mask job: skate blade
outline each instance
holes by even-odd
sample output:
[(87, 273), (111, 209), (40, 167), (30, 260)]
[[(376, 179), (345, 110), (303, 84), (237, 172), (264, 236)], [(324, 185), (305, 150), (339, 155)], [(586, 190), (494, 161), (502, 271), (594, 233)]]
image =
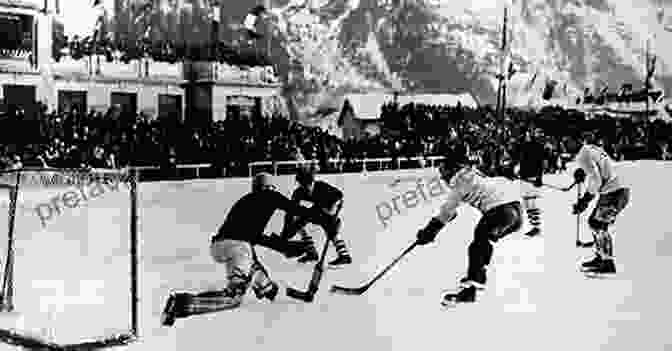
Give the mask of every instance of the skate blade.
[(617, 277), (616, 273), (601, 273), (583, 272), (584, 276), (589, 279), (604, 280), (612, 280), (617, 278)]
[(476, 301), (470, 302), (460, 302), (452, 300), (444, 300), (442, 301), (441, 302), (441, 306), (443, 310), (453, 310), (459, 308), (463, 308), (466, 306), (474, 305)]
[(327, 268), (331, 270), (340, 270), (344, 269), (346, 265), (328, 265)]
[(443, 300), (442, 302), (441, 300), (441, 305), (442, 309), (447, 310), (452, 310), (456, 308), (459, 304), (458, 302), (450, 300)]

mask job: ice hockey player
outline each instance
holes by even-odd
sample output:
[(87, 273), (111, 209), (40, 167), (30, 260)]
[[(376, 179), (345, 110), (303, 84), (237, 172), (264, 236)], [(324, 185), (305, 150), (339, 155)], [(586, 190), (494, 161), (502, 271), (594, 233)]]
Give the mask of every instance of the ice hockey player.
[(477, 289), (485, 289), (486, 279), (486, 270), (491, 261), (493, 254), (493, 244), (508, 234), (518, 231), (521, 227), (523, 215), (518, 188), (514, 182), (502, 177), (487, 177), (470, 165), (466, 154), (459, 151), (453, 151), (448, 154), (440, 169), (442, 179), (448, 182), (450, 190), (446, 201), (442, 206), (438, 215), (432, 218), (426, 226), (417, 232), (417, 243), (422, 246), (433, 242), (437, 235), (444, 227), (448, 223), (456, 218), (458, 207), (465, 202), (482, 212), (482, 216), (474, 230), (474, 237), (468, 248), (468, 266), (466, 276), (460, 280), (461, 286), (457, 292), (446, 294), (443, 298), (442, 305), (447, 306), (455, 304), (475, 301)]
[[(344, 240), (340, 237), (340, 232), (342, 221), (339, 215), (343, 205), (344, 195), (342, 191), (322, 180), (315, 180), (314, 170), (309, 167), (301, 167), (297, 172), (295, 178), (298, 185), (292, 195), (292, 200), (298, 203), (311, 203), (319, 211), (328, 216), (332, 217), (333, 221), (338, 224), (332, 229), (336, 231), (332, 233), (326, 233), (331, 240), (336, 250), (337, 258), (328, 263), (331, 268), (337, 268), (352, 263), (352, 259), (346, 244)], [(300, 237), (310, 248), (306, 254), (297, 261), (304, 263), (318, 260), (318, 253), (315, 247), (314, 240), (308, 233), (304, 227), (299, 230)], [(286, 214), (285, 225), (295, 225), (295, 218), (292, 218), (291, 214)], [(293, 235), (293, 231), (282, 231)], [(291, 237), (284, 238), (288, 240), (292, 238)]]
[(250, 285), (258, 299), (274, 300), (279, 290), (278, 285), (270, 279), (269, 275), (258, 259), (254, 247), (260, 245), (282, 253), (288, 258), (298, 257), (306, 253), (307, 247), (303, 241), (290, 241), (282, 238), (293, 236), (287, 233), (279, 235), (264, 235), (264, 231), (274, 212), (279, 209), (296, 217), (295, 226), (284, 226), (286, 231), (296, 231), (308, 222), (320, 225), (329, 230), (335, 225), (329, 217), (320, 215), (311, 209), (299, 205), (276, 190), (270, 173), (259, 173), (252, 180), (252, 191), (241, 198), (233, 205), (216, 234), (211, 238), (210, 253), (215, 262), (226, 265), (228, 285), (220, 291), (208, 291), (197, 294), (185, 292), (172, 293), (167, 302), (162, 315), (162, 325), (171, 326), (177, 318), (183, 318), (193, 315), (231, 309), (239, 306)]
[(520, 180), (521, 192), (523, 203), (531, 229), (525, 234), (529, 237), (533, 237), (541, 234), (541, 226), (542, 222), (541, 217), (542, 212), (538, 204), (541, 194), (539, 190), (543, 183), (543, 174), (547, 157), (545, 146), (540, 139), (540, 130), (526, 133), (525, 139), (519, 146), (517, 151), (519, 169), (518, 174)]
[(576, 215), (582, 213), (588, 208), (591, 201), (599, 194), (596, 206), (588, 219), (588, 223), (593, 232), (595, 254), (594, 258), (583, 263), (581, 267), (584, 272), (590, 275), (612, 274), (616, 272), (613, 249), (613, 237), (608, 228), (614, 224), (617, 217), (628, 204), (630, 199), (630, 190), (616, 173), (612, 160), (604, 149), (592, 144), (581, 144), (576, 140), (571, 140), (567, 146), (567, 151), (573, 154), (577, 152), (576, 161), (578, 167), (574, 172), (574, 179), (577, 184), (586, 183), (584, 195), (572, 206), (572, 213)]

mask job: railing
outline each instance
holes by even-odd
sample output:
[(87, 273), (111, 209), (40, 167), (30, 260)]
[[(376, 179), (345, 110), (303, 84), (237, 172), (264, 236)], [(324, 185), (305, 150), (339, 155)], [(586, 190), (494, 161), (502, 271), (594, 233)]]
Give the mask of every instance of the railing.
[[(406, 169), (431, 168), (435, 167), (435, 162), (445, 158), (442, 156), (427, 156), (429, 157), (391, 158), (370, 158), (348, 160), (338, 159), (330, 159), (328, 162), (337, 167), (334, 169), (343, 174), (343, 166), (346, 164), (357, 166), (347, 170), (351, 172), (366, 172), (375, 168), (375, 170), (395, 170)], [(253, 176), (255, 167), (262, 168), (267, 168), (274, 175), (293, 173), (299, 165), (314, 164), (319, 164), (318, 160), (308, 160), (304, 161), (259, 161), (248, 164), (249, 176)], [(200, 164), (186, 164), (176, 165), (174, 169), (181, 170), (193, 170), (193, 176), (185, 177), (180, 177), (177, 179), (189, 179), (193, 178), (200, 179), (203, 175), (202, 170), (208, 170), (212, 169), (212, 164), (206, 163)], [(159, 166), (135, 166), (123, 168), (136, 176), (139, 182), (147, 175), (142, 173), (161, 172), (165, 172), (165, 169)], [(31, 168), (24, 168), (17, 170), (5, 170), (0, 173), (10, 173), (31, 170)], [(62, 171), (68, 169), (50, 168), (34, 168), (43, 171)], [(165, 174), (158, 174), (157, 179), (150, 180), (165, 180)], [(206, 174), (205, 177), (210, 178), (219, 178), (228, 176), (212, 176), (212, 174)], [(111, 170), (105, 169), (94, 169), (93, 172), (105, 172)], [(280, 172), (282, 166), (290, 166), (285, 169)], [(619, 163), (624, 163), (627, 161), (620, 161)]]
[[(378, 170), (413, 169), (430, 167), (434, 167), (435, 162), (444, 158), (441, 156), (428, 156), (430, 157), (392, 158), (370, 158), (348, 160), (338, 159), (331, 159), (328, 161), (338, 173), (343, 173), (345, 165), (353, 166), (346, 171), (355, 172), (366, 172), (372, 170)], [(304, 161), (261, 161), (248, 164), (249, 176), (253, 176), (255, 168), (268, 169), (273, 175), (293, 173), (300, 165), (312, 164), (313, 165), (319, 164), (319, 160), (308, 160)], [(138, 179), (161, 180), (173, 179), (176, 174), (166, 174), (166, 169), (159, 166), (133, 166), (123, 168), (134, 174)], [(181, 164), (174, 167), (177, 170), (189, 170), (193, 171), (192, 175), (186, 176), (183, 174), (178, 176), (177, 179), (188, 179), (193, 178), (200, 179), (203, 175), (203, 170), (212, 170), (212, 164), (208, 163), (202, 163), (200, 164)], [(35, 170), (56, 172), (68, 169), (48, 168), (35, 168)], [(17, 170), (6, 170), (5, 173), (28, 171), (32, 168), (22, 168)], [(108, 171), (105, 169), (92, 169), (93, 172), (103, 172)], [(204, 177), (213, 178), (212, 172), (208, 172)], [(154, 174), (155, 177), (151, 177), (153, 172), (159, 172)], [(78, 169), (78, 171), (83, 171), (83, 169)]]
[[(443, 156), (427, 156), (429, 157), (391, 158), (370, 158), (348, 160), (340, 159), (331, 159), (328, 161), (338, 173), (343, 173), (345, 164), (354, 165), (350, 170), (365, 172), (372, 170), (412, 169), (419, 168), (434, 167), (436, 161), (443, 159)], [(299, 166), (308, 164), (315, 165), (319, 164), (319, 160), (307, 160), (305, 161), (263, 161), (253, 162), (248, 164), (248, 175), (253, 176), (255, 168), (267, 168), (273, 175), (293, 173)], [(193, 178), (200, 179), (203, 174), (203, 170), (207, 170), (212, 169), (212, 164), (208, 163), (203, 163), (199, 164), (181, 164), (174, 167), (178, 170), (193, 170)], [(138, 175), (139, 179), (143, 179), (147, 173), (164, 171), (160, 166), (134, 166), (125, 168)], [(209, 174), (205, 177), (211, 177)]]
[[(401, 169), (434, 167), (435, 162), (444, 158), (443, 156), (431, 156), (425, 157), (419, 156), (407, 158), (406, 157), (396, 158), (370, 158), (348, 160), (340, 159), (330, 159), (326, 161), (342, 174), (345, 163), (353, 164), (363, 172), (369, 171), (368, 165), (375, 165), (377, 170), (386, 170)], [(272, 169), (272, 175), (278, 175), (280, 167), (285, 166), (292, 166), (295, 170), (299, 165), (314, 164), (319, 164), (318, 160), (307, 160), (303, 161), (263, 161), (253, 162), (248, 165), (248, 173), (250, 177), (254, 174), (253, 170), (255, 167)], [(402, 167), (405, 162), (417, 162), (419, 167)], [(361, 165), (361, 169), (360, 167), (355, 165)]]
[[(189, 169), (195, 171), (195, 178), (201, 178), (201, 169), (208, 169), (212, 167), (212, 164), (206, 163), (202, 164), (184, 164), (176, 165), (175, 168), (179, 170)], [(132, 167), (127, 167), (127, 169), (135, 171), (141, 176), (143, 172), (150, 171), (159, 171), (163, 169), (158, 166), (134, 166)]]

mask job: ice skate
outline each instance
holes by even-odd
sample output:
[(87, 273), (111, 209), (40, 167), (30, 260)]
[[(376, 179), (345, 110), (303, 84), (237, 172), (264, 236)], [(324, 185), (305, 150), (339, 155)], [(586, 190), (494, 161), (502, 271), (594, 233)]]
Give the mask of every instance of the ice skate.
[(602, 260), (600, 256), (596, 255), (593, 259), (586, 261), (581, 264), (581, 270), (585, 272), (586, 270), (593, 269), (600, 266)]
[(344, 266), (352, 263), (352, 260), (350, 256), (343, 255), (339, 255), (336, 259), (330, 262), (329, 263), (329, 268), (334, 269), (342, 268)]
[(480, 270), (477, 272), (473, 272), (465, 277), (461, 278), (459, 282), (461, 287), (467, 287), (472, 286), (479, 290), (483, 290), (486, 288), (486, 284), (487, 280), (485, 270)]
[(531, 229), (531, 230), (526, 233), (525, 234), (526, 237), (530, 238), (539, 236), (541, 233), (541, 232), (540, 228), (536, 227), (535, 227)]
[(445, 294), (441, 303), (442, 307), (454, 307), (461, 303), (472, 303), (476, 301), (476, 294), (477, 290), (475, 286), (471, 285), (473, 286), (462, 287), (456, 292), (452, 292)]
[(267, 299), (272, 302), (274, 301), (277, 296), (279, 289), (278, 284), (274, 282), (271, 282), (263, 288), (254, 290), (255, 296), (260, 300)]
[(611, 259), (601, 259), (599, 263), (596, 263), (596, 265), (585, 270), (584, 269), (584, 273), (587, 277), (592, 278), (607, 278), (612, 276), (616, 274), (616, 267), (614, 261)]

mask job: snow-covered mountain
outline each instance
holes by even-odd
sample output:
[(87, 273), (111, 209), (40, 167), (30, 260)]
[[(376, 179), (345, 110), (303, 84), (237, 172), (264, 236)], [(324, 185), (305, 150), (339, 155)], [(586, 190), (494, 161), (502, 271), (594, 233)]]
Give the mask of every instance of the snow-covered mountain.
[[(306, 112), (346, 92), (401, 88), (411, 91), (455, 93), (471, 92), (481, 103), (492, 103), (496, 95), (495, 73), (499, 71), (501, 35), (504, 8), (508, 6), (508, 20), (511, 58), (519, 72), (511, 80), (507, 96), (510, 103), (523, 104), (539, 98), (547, 80), (557, 80), (557, 93), (577, 96), (586, 86), (598, 90), (606, 84), (614, 91), (623, 83), (632, 83), (636, 90), (642, 86), (645, 73), (645, 50), (647, 39), (651, 39), (651, 50), (658, 55), (654, 85), (669, 92), (671, 45), (672, 33), (663, 30), (667, 15), (660, 8), (672, 7), (671, 0), (348, 0), (270, 0), (271, 14), (267, 28), (270, 32), (272, 53), (287, 87), (285, 95), (299, 111)], [(230, 0), (224, 7), (235, 17), (241, 18), (254, 3)]]

